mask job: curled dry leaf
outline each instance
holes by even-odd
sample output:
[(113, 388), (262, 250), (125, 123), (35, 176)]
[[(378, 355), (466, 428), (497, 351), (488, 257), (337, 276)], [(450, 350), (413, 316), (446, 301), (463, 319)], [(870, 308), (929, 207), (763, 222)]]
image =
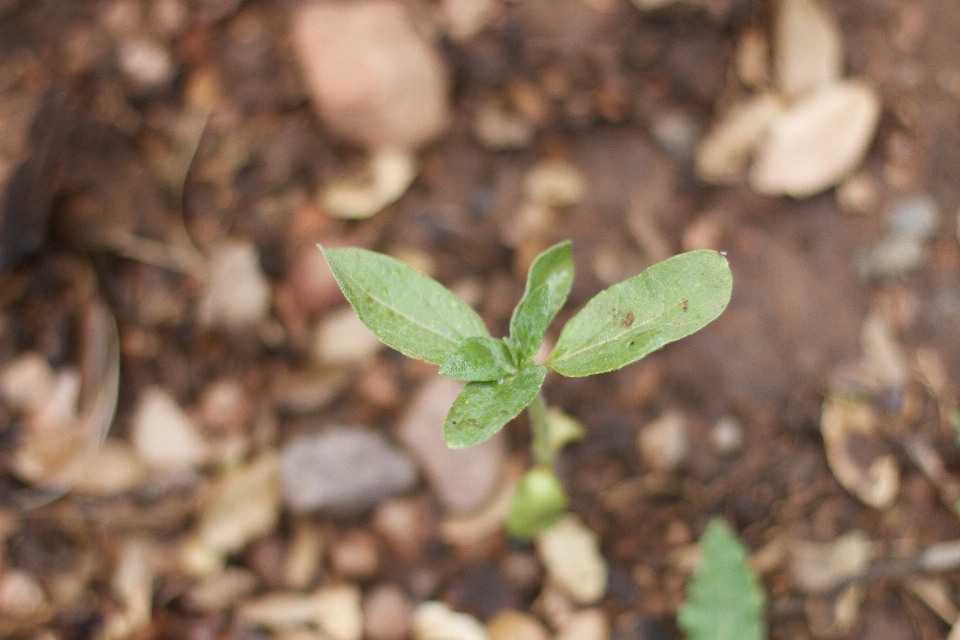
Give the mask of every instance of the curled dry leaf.
[(780, 90), (787, 95), (796, 96), (821, 89), (841, 78), (843, 59), (843, 45), (842, 36), (833, 17), (814, 0), (780, 0), (774, 24), (774, 61), (777, 84)]
[(823, 403), (821, 419), (821, 430), (824, 440), (828, 462), (832, 472), (841, 485), (869, 506), (879, 509), (887, 508), (892, 504), (899, 490), (899, 470), (894, 456), (890, 452), (879, 430), (878, 417), (870, 405), (860, 400), (844, 397), (830, 397)]
[(762, 93), (734, 106), (709, 133), (700, 144), (696, 153), (696, 167), (698, 178), (711, 183), (734, 183), (741, 179), (751, 154), (767, 134), (772, 124), (785, 108), (782, 101), (772, 93)]
[(331, 216), (343, 219), (362, 219), (369, 218), (400, 198), (406, 191), (418, 173), (418, 168), (415, 156), (411, 151), (395, 149), (380, 149), (372, 152), (366, 174), (360, 177), (348, 177), (332, 182), (325, 187), (321, 198), (323, 206)]
[(787, 195), (798, 198), (811, 196), (843, 181), (862, 161), (873, 139), (880, 115), (880, 99), (875, 89), (864, 81), (853, 80), (836, 83), (794, 103), (771, 126), (770, 133), (758, 149), (754, 164), (748, 176), (750, 186), (756, 192), (767, 195)]

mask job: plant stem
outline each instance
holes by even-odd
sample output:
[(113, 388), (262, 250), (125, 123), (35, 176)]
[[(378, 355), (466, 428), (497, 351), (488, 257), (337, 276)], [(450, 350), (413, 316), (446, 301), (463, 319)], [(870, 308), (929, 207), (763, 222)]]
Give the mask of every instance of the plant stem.
[(552, 470), (554, 462), (554, 455), (550, 445), (549, 428), (547, 417), (547, 406), (542, 393), (538, 392), (534, 400), (527, 408), (530, 418), (532, 430), (532, 447), (536, 463), (549, 466)]

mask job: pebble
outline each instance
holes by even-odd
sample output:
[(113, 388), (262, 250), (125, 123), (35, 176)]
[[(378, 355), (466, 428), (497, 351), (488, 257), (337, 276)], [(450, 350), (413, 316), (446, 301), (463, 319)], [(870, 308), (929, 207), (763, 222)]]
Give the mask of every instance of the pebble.
[(463, 383), (437, 375), (422, 386), (399, 421), (397, 434), (399, 439), (424, 468), (431, 488), (445, 508), (453, 512), (464, 513), (479, 509), (493, 496), (502, 476), (506, 458), (506, 446), (505, 435), (502, 431), (481, 444), (463, 449), (449, 449), (443, 438), (443, 424), (449, 408), (463, 387)]
[(796, 540), (789, 544), (789, 566), (796, 586), (805, 593), (826, 593), (846, 579), (857, 574), (869, 565), (873, 555), (873, 544), (865, 535), (858, 531), (851, 531), (830, 542), (820, 543)]
[(603, 611), (598, 608), (591, 608), (575, 612), (559, 631), (555, 637), (556, 640), (608, 640), (610, 636), (610, 625)]
[(318, 571), (323, 560), (325, 547), (323, 537), (318, 527), (311, 522), (302, 519), (293, 526), (293, 533), (283, 563), (283, 582), (287, 587), (295, 589), (303, 589), (309, 585)]
[(365, 579), (374, 576), (378, 571), (380, 563), (376, 539), (373, 535), (362, 530), (353, 530), (348, 532), (335, 543), (330, 552), (330, 560), (333, 570), (340, 576), (350, 579)]
[(860, 215), (866, 215), (874, 212), (878, 205), (880, 197), (878, 183), (868, 171), (859, 171), (848, 178), (836, 189), (836, 195), (838, 206), (844, 213)]
[(650, 133), (661, 148), (679, 163), (688, 165), (694, 157), (697, 140), (701, 135), (700, 122), (688, 111), (675, 108), (673, 109), (658, 110), (652, 117), (650, 123)]
[(168, 392), (158, 387), (150, 387), (143, 392), (138, 401), (132, 418), (131, 437), (139, 457), (152, 467), (161, 470), (173, 470), (198, 466), (209, 460), (209, 447), (200, 435), (194, 424)]
[(39, 582), (32, 576), (24, 571), (16, 570), (9, 570), (0, 577), (0, 611), (6, 619), (29, 618), (39, 613), (47, 604), (47, 599)]
[(534, 125), (520, 113), (510, 110), (500, 101), (493, 99), (488, 99), (481, 103), (475, 115), (473, 123), (473, 132), (478, 141), (485, 147), (492, 150), (500, 150), (521, 149), (529, 147), (534, 140), (536, 132)]
[(468, 614), (453, 611), (445, 603), (434, 601), (429, 601), (420, 604), (414, 611), (412, 624), (414, 640), (489, 640), (486, 630), (479, 620)]
[(22, 355), (7, 363), (0, 372), (0, 393), (7, 407), (15, 411), (35, 410), (44, 406), (53, 395), (56, 384), (56, 373), (43, 357), (36, 353), (30, 352)]
[(395, 585), (386, 583), (374, 586), (365, 595), (362, 603), (364, 623), (364, 635), (367, 640), (403, 640), (408, 637), (411, 625), (412, 609), (411, 603), (405, 593)]
[(461, 43), (470, 39), (486, 27), (495, 16), (500, 7), (499, 0), (441, 0), (440, 6), (447, 31), (453, 40)]
[(552, 527), (537, 537), (536, 544), (537, 552), (546, 569), (548, 575), (560, 589), (581, 605), (594, 604), (605, 595), (607, 587), (607, 565), (599, 550), (599, 540), (596, 534), (588, 528), (574, 516), (568, 514)]
[(557, 160), (549, 160), (540, 163), (531, 169), (523, 179), (523, 192), (526, 200), (532, 203), (555, 207), (561, 207), (570, 206), (578, 203), (584, 195), (586, 190), (586, 183), (582, 173), (574, 166), (568, 162)]
[(841, 33), (833, 17), (815, 0), (779, 0), (774, 23), (773, 57), (777, 84), (780, 90), (789, 96), (797, 96), (818, 90), (840, 79), (843, 65), (843, 42)]
[(208, 264), (207, 275), (198, 308), (198, 315), (202, 325), (217, 326), (231, 330), (237, 330), (249, 327), (266, 319), (269, 312), (271, 299), (271, 286), (261, 268), (259, 255), (252, 243), (241, 241), (230, 241), (216, 248)]
[(858, 268), (862, 278), (867, 279), (875, 278), (880, 279), (896, 279), (921, 268), (925, 263), (927, 256), (927, 247), (925, 242), (915, 236), (907, 235), (887, 235), (868, 249), (858, 260)]
[(864, 81), (850, 80), (833, 84), (792, 104), (772, 125), (769, 134), (760, 145), (748, 177), (751, 188), (762, 195), (787, 195), (797, 198), (808, 197), (840, 183), (860, 165), (873, 139), (879, 120), (881, 104), (877, 90)]
[(935, 237), (940, 223), (940, 208), (935, 199), (929, 194), (918, 194), (897, 200), (891, 205), (886, 213), (887, 222), (891, 233), (895, 235), (911, 237), (923, 241), (930, 241)]
[(251, 417), (252, 411), (250, 399), (242, 385), (239, 381), (232, 379), (221, 379), (213, 382), (204, 388), (201, 393), (198, 405), (200, 421), (208, 429), (221, 432), (236, 432), (242, 430), (248, 423)]
[(728, 416), (720, 418), (714, 425), (710, 435), (712, 444), (717, 452), (726, 455), (732, 454), (740, 450), (743, 444), (743, 429), (741, 424), (734, 418)]
[(299, 58), (314, 105), (322, 118), (332, 130), (349, 141), (370, 148), (415, 148), (438, 136), (446, 128), (449, 118), (447, 72), (438, 54), (420, 35), (414, 27), (404, 3), (388, 0), (360, 0), (347, 3), (307, 3), (294, 12), (291, 33), (295, 52)]
[(417, 470), (413, 462), (402, 452), (390, 444), (381, 433), (364, 427), (348, 426), (333, 426), (318, 434), (301, 436), (294, 439), (283, 448), (281, 466), (285, 500), (293, 510), (302, 512), (326, 508), (342, 513), (360, 513), (391, 497), (411, 489), (417, 481)]
[(346, 306), (328, 313), (319, 323), (313, 333), (312, 346), (312, 357), (318, 365), (332, 367), (361, 364), (376, 355), (384, 346), (378, 337), (363, 324), (352, 307)]
[(424, 495), (421, 497), (407, 498), (391, 500), (378, 507), (371, 520), (373, 527), (388, 543), (392, 551), (406, 558), (415, 557), (420, 553), (422, 545), (436, 535), (435, 516), (432, 512), (429, 496)]
[(490, 640), (549, 640), (550, 636), (543, 623), (533, 616), (529, 614), (511, 610), (506, 610), (499, 613), (487, 623), (486, 627)]
[(103, 443), (71, 490), (77, 494), (102, 497), (119, 495), (137, 487), (145, 478), (147, 474), (146, 466), (132, 446), (125, 442), (114, 438), (108, 438)]
[(269, 451), (242, 468), (231, 473), (218, 481), (211, 491), (200, 512), (197, 525), (197, 536), (210, 548), (223, 553), (234, 553), (244, 548), (249, 542), (274, 530), (280, 515), (281, 501), (279, 482), (279, 460), (275, 453)]
[(167, 47), (162, 43), (147, 37), (134, 37), (120, 41), (117, 46), (117, 54), (119, 67), (123, 72), (137, 87), (145, 89), (158, 88), (167, 84), (173, 77), (175, 69), (170, 53)]
[(675, 469), (686, 460), (690, 452), (690, 445), (688, 433), (688, 420), (684, 414), (675, 410), (670, 410), (651, 423), (643, 427), (637, 437), (637, 444), (639, 451), (645, 460), (655, 469), (659, 471), (669, 471)]
[(345, 299), (321, 251), (315, 245), (311, 244), (299, 249), (291, 260), (287, 274), (287, 280), (290, 285), (295, 302), (301, 311), (309, 317), (341, 304)]

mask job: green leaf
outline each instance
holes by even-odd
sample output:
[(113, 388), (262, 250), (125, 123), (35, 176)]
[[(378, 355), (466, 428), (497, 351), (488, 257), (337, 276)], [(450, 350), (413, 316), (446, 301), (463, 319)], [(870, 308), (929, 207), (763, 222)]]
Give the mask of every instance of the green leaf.
[(453, 353), (448, 356), (441, 366), (440, 374), (453, 379), (464, 381), (489, 381), (502, 379), (517, 372), (509, 348), (503, 341), (487, 336), (467, 338)]
[(548, 466), (537, 466), (524, 473), (513, 495), (505, 524), (506, 531), (512, 536), (526, 538), (533, 538), (556, 523), (568, 507), (568, 500), (563, 488), (553, 471)]
[(486, 327), (477, 313), (442, 285), (411, 267), (389, 256), (357, 248), (327, 249), (320, 247), (341, 289), (363, 323), (387, 345), (408, 356), (439, 365), (467, 338), (488, 335)]
[(765, 604), (765, 598), (757, 578), (749, 564), (747, 550), (726, 524), (716, 518), (710, 522), (700, 541), (702, 559), (688, 586), (687, 598), (678, 615), (678, 623), (685, 633), (688, 640), (763, 640), (766, 636), (766, 626), (762, 616)]
[(726, 259), (716, 251), (700, 250), (678, 255), (650, 267), (640, 274), (603, 291), (590, 300), (565, 326), (546, 364), (564, 376), (579, 377), (615, 370), (633, 362), (668, 343), (690, 335), (718, 317), (728, 304), (732, 289), (732, 276)]
[(539, 349), (546, 329), (565, 302), (569, 294), (574, 276), (574, 268), (570, 241), (564, 241), (542, 252), (534, 261), (529, 270), (525, 292), (512, 315), (510, 323), (510, 339), (519, 351), (521, 361), (529, 362)]
[(444, 435), (447, 445), (452, 448), (462, 448), (474, 445), (484, 441), (491, 437), (533, 401), (543, 382), (547, 369), (542, 365), (536, 365), (523, 370), (515, 375), (500, 381), (470, 382), (456, 398), (447, 415), (444, 426)]

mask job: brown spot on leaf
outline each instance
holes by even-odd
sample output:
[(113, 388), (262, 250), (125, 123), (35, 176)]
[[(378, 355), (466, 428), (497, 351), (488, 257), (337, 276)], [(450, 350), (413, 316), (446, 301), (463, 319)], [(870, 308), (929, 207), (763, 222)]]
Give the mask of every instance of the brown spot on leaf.
[(626, 328), (631, 327), (635, 319), (634, 312), (628, 312), (623, 318), (620, 323), (620, 327)]
[(689, 307), (689, 303), (687, 299), (682, 300), (682, 308), (684, 312), (687, 312)]

